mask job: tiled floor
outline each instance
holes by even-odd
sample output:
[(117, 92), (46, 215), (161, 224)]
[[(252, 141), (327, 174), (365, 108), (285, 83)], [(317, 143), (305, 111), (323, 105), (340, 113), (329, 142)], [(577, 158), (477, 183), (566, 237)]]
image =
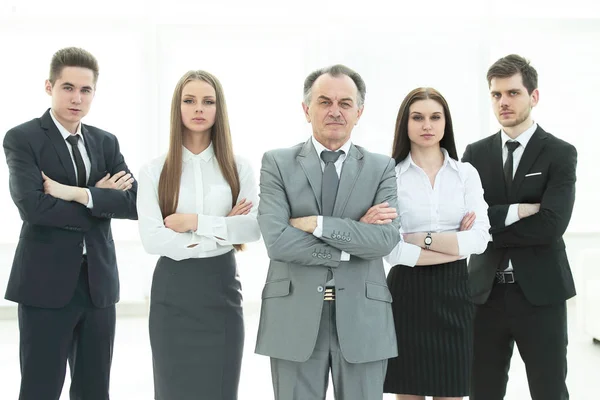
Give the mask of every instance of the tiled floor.
[[(112, 373), (111, 400), (153, 400), (151, 360), (146, 317), (120, 317), (117, 322), (117, 332)], [(575, 308), (570, 306), (569, 376), (568, 381), (572, 400), (598, 400), (600, 396), (600, 345), (594, 345), (590, 337), (586, 336), (577, 326)], [(240, 388), (240, 400), (273, 399), (268, 358), (253, 354), (258, 321), (258, 304), (249, 302), (246, 306), (246, 344)], [(19, 381), (18, 346), (18, 332), (16, 320), (1, 320), (0, 328), (0, 400), (17, 400)], [(506, 400), (529, 400), (524, 366), (515, 350)], [(68, 378), (61, 399), (68, 400)], [(386, 395), (384, 400), (392, 400), (394, 396)], [(333, 395), (329, 392), (328, 399), (333, 399)]]

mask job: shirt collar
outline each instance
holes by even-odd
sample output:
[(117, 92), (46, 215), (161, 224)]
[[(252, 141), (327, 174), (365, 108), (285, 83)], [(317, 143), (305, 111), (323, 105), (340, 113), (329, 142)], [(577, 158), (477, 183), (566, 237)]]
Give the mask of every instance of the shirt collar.
[[(52, 110), (50, 110), (50, 115), (54, 123), (63, 137), (64, 140), (66, 141), (68, 137), (72, 135), (55, 117)], [(75, 134), (80, 136), (80, 140), (83, 142), (84, 141), (83, 136), (81, 132), (81, 121), (78, 125), (77, 130)]]
[[(319, 142), (318, 142), (314, 136), (311, 137), (311, 138), (319, 159), (322, 152), (326, 150), (329, 151), (328, 149)], [(341, 148), (336, 151), (340, 151), (340, 150), (344, 151), (344, 154), (339, 158), (343, 161), (348, 154), (351, 146), (352, 144), (350, 139), (348, 139)]]
[(183, 162), (186, 162), (194, 160), (201, 160), (205, 162), (209, 162), (214, 155), (214, 150), (212, 140), (208, 147), (199, 154), (194, 154), (183, 145)]
[[(418, 167), (414, 162), (410, 152), (407, 157), (402, 161), (398, 165), (399, 174), (406, 172), (411, 165)], [(442, 168), (447, 165), (449, 165), (458, 172), (458, 162), (450, 157), (448, 151), (442, 147), (441, 150), (444, 156), (444, 162), (443, 160)]]
[[(524, 149), (527, 144), (537, 129), (537, 123), (534, 122), (531, 127), (522, 133), (514, 140), (519, 142), (519, 143)], [(502, 145), (503, 149), (507, 141), (512, 140), (506, 133), (504, 130), (501, 130)]]

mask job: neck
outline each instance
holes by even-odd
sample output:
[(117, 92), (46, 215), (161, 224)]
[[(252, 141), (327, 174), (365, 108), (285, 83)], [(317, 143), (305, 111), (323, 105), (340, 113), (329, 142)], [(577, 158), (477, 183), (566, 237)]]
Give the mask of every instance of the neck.
[(65, 121), (61, 118), (58, 115), (58, 114), (53, 111), (52, 110), (52, 114), (57, 121), (70, 133), (72, 134), (76, 134), (77, 133), (77, 129), (79, 125), (80, 121), (73, 122)]
[(183, 137), (183, 145), (191, 152), (195, 154), (199, 154), (203, 151), (209, 146), (211, 142), (211, 138), (210, 131), (200, 132), (195, 132), (185, 131)]
[(319, 140), (319, 139), (315, 137), (316, 140), (327, 149), (331, 151), (336, 151), (340, 149), (346, 142), (349, 139), (333, 140)]
[(426, 171), (436, 171), (440, 169), (443, 164), (444, 160), (444, 155), (441, 150), (439, 146), (429, 147), (424, 148), (412, 144), (410, 153), (412, 159), (414, 163), (422, 169)]
[(509, 127), (503, 127), (504, 132), (512, 139), (514, 140), (515, 139), (527, 130), (533, 125), (533, 119), (529, 118), (527, 119), (521, 123), (515, 126)]

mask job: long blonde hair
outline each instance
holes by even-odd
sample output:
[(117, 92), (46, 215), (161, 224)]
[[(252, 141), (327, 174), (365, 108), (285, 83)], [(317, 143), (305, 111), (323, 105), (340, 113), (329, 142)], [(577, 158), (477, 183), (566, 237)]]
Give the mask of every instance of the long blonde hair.
[[(215, 89), (216, 99), (216, 110), (215, 121), (210, 133), (216, 158), (223, 176), (230, 186), (232, 194), (232, 208), (236, 204), (240, 189), (240, 181), (234, 158), (227, 110), (222, 87), (217, 78), (210, 73), (200, 70), (189, 71), (181, 77), (174, 90), (171, 106), (170, 135), (169, 150), (159, 180), (158, 190), (159, 204), (163, 218), (175, 213), (178, 205), (182, 172), (183, 154), (183, 138), (184, 130), (181, 111), (182, 94), (184, 86), (191, 81), (198, 80), (206, 82)], [(243, 250), (243, 244), (234, 244), (235, 250)]]

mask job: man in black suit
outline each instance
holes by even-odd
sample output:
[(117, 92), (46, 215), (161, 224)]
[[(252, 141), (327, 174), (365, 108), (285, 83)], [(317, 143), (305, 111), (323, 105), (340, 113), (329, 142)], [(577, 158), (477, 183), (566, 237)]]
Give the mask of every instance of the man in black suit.
[(494, 112), (502, 127), (500, 132), (468, 146), (462, 160), (470, 163), (478, 170), (483, 184), (491, 227), (492, 240), (483, 254), (471, 256), (469, 263), (471, 292), (477, 307), (475, 320), (474, 353), (471, 400), (498, 400), (504, 398), (513, 348), (515, 341), (526, 367), (531, 397), (535, 400), (564, 400), (570, 398), (565, 382), (567, 371), (567, 325), (566, 300), (575, 295), (575, 288), (562, 237), (569, 223), (574, 204), (577, 154), (574, 146), (546, 132), (532, 120), (531, 111), (538, 102), (537, 73), (527, 60), (517, 55), (510, 55), (496, 61), (490, 68), (487, 75)]
[(137, 219), (136, 204), (137, 184), (133, 179), (121, 153), (115, 135), (80, 122), (88, 112), (94, 96), (98, 73), (98, 62), (89, 52), (77, 48), (64, 48), (55, 53), (51, 61), (50, 76), (45, 85), (45, 90), (52, 98), (52, 106), (44, 115), (9, 130), (4, 137), (4, 148), (9, 171), (10, 193), (23, 221), (5, 298), (19, 303), (18, 312), (20, 336), (21, 386), (19, 400), (58, 400), (64, 383), (67, 359), (70, 365), (71, 377), (70, 396), (72, 400), (107, 400), (115, 327), (115, 304), (119, 298), (119, 285), (115, 251), (110, 224), (112, 218)]

